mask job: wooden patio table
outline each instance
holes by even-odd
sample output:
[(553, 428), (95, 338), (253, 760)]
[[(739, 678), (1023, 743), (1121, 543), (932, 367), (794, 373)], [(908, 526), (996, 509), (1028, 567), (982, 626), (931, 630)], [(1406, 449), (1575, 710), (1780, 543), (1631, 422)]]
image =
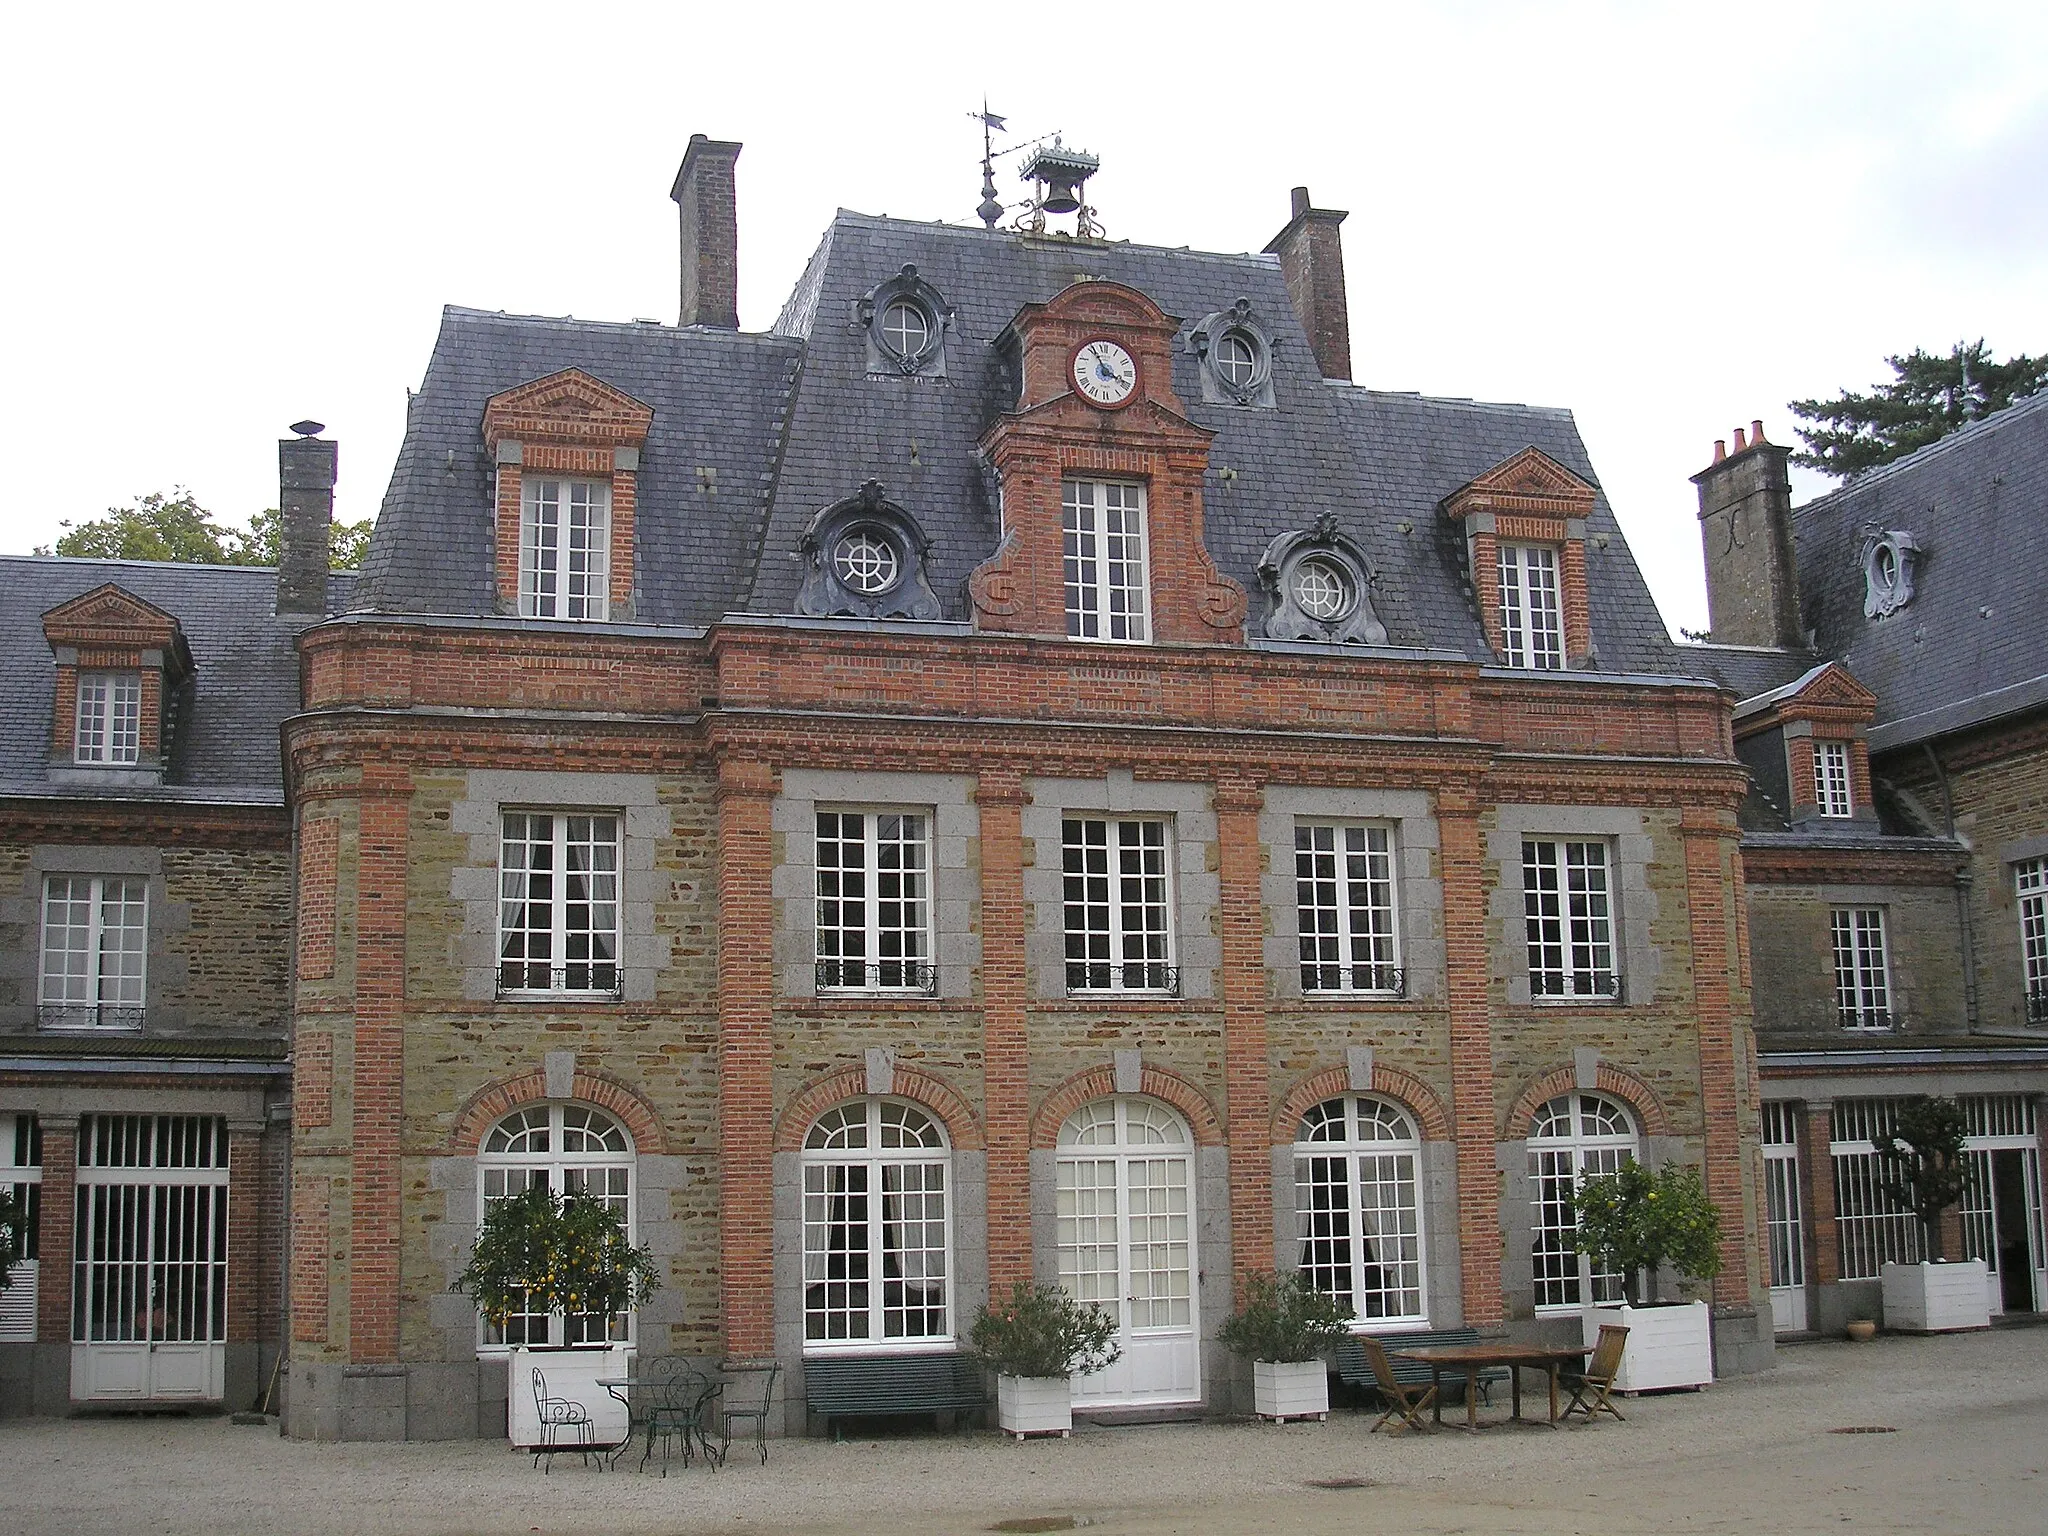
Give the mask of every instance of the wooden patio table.
[(1583, 1361), (1595, 1346), (1542, 1346), (1504, 1342), (1419, 1347), (1390, 1353), (1429, 1365), (1435, 1390), (1433, 1404), (1435, 1423), (1442, 1425), (1442, 1386), (1445, 1371), (1462, 1374), (1465, 1380), (1466, 1429), (1478, 1428), (1476, 1413), (1478, 1376), (1484, 1368), (1507, 1366), (1512, 1386), (1512, 1421), (1522, 1418), (1520, 1372), (1524, 1367), (1545, 1371), (1549, 1384), (1549, 1425), (1555, 1429), (1559, 1419), (1558, 1373), (1564, 1364)]

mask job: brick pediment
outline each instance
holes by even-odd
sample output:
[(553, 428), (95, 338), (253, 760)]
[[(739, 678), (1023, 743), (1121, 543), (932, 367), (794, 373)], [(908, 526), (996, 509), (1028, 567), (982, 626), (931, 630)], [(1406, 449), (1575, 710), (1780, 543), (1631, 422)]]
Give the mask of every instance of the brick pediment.
[(1179, 415), (1183, 408), (1172, 387), (1172, 342), (1181, 324), (1139, 290), (1110, 281), (1076, 281), (1046, 303), (1023, 306), (1007, 328), (1001, 341), (1016, 344), (1022, 360), (1022, 385), (1017, 409), (1026, 411), (1074, 391), (1069, 367), (1074, 350), (1086, 340), (1104, 337), (1122, 344), (1135, 360), (1139, 375), (1135, 404), (1152, 401)]
[(1839, 663), (1828, 662), (1801, 688), (1787, 698), (1781, 707), (1783, 714), (1797, 715), (1800, 705), (1875, 711), (1877, 696)]
[(45, 639), (54, 648), (61, 646), (103, 652), (162, 651), (167, 667), (175, 673), (190, 668), (190, 658), (176, 617), (115, 583), (106, 583), (43, 613)]
[(1504, 516), (1558, 519), (1581, 519), (1592, 513), (1596, 488), (1532, 445), (1504, 461), (1446, 497), (1442, 504), (1445, 514), (1459, 521), (1479, 511)]
[(494, 451), (502, 440), (599, 446), (642, 446), (652, 423), (652, 408), (580, 369), (572, 368), (521, 385), (492, 397), (485, 405), (483, 431), (487, 447)]

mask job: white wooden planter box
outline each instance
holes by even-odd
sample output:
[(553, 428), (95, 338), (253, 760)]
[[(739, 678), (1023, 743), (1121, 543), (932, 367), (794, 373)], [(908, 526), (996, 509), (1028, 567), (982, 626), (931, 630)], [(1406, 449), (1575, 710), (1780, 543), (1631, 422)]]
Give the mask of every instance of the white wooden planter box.
[(1989, 1328), (1988, 1272), (1982, 1259), (1948, 1263), (1884, 1264), (1881, 1273), (1884, 1327), (1897, 1331), (1932, 1332)]
[(999, 1423), (1001, 1430), (1020, 1439), (1033, 1434), (1058, 1434), (1064, 1437), (1071, 1435), (1071, 1379), (1067, 1377), (1033, 1378), (998, 1375)]
[(1328, 1379), (1326, 1363), (1318, 1359), (1305, 1362), (1278, 1362), (1254, 1361), (1255, 1408), (1259, 1417), (1279, 1420), (1310, 1417), (1326, 1419), (1328, 1414)]
[[(538, 1350), (513, 1349), (508, 1360), (508, 1436), (514, 1447), (531, 1448), (542, 1443), (532, 1376), (536, 1367), (544, 1374), (548, 1396), (579, 1401), (595, 1422), (590, 1434), (593, 1444), (604, 1445), (621, 1442), (629, 1431), (626, 1407), (596, 1382), (599, 1378), (631, 1376), (635, 1354), (629, 1345), (615, 1345), (601, 1349)], [(557, 1444), (575, 1444), (576, 1432), (572, 1429), (557, 1432)]]
[(1714, 1379), (1711, 1322), (1708, 1304), (1702, 1301), (1668, 1306), (1634, 1307), (1626, 1305), (1588, 1307), (1583, 1314), (1584, 1343), (1596, 1345), (1601, 1324), (1617, 1324), (1630, 1329), (1614, 1390), (1628, 1392), (1703, 1386)]

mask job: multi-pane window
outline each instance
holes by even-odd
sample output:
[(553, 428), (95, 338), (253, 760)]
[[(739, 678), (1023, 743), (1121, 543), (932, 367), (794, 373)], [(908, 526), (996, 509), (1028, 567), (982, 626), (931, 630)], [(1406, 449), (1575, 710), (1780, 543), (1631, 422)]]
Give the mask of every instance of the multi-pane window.
[(125, 672), (90, 672), (81, 674), (78, 680), (74, 758), (80, 764), (122, 765), (138, 763), (139, 753), (142, 689), (139, 674)]
[(1822, 816), (1846, 818), (1853, 814), (1848, 745), (1838, 742), (1823, 742), (1815, 746), (1816, 781), (1819, 809)]
[(1616, 1302), (1624, 1297), (1621, 1274), (1595, 1268), (1590, 1258), (1577, 1250), (1573, 1195), (1584, 1176), (1613, 1174), (1638, 1154), (1637, 1136), (1628, 1113), (1618, 1102), (1597, 1094), (1577, 1093), (1557, 1096), (1540, 1107), (1533, 1119), (1527, 1145), (1533, 1221), (1531, 1254), (1535, 1304), (1540, 1308)]
[(521, 812), (504, 814), (500, 866), (499, 991), (504, 992), (547, 992), (617, 995), (619, 991), (619, 818), (616, 814)]
[(921, 1108), (892, 1099), (859, 1099), (831, 1108), (809, 1129), (803, 1152), (803, 1266), (806, 1349), (942, 1342), (951, 1339), (949, 1153), (941, 1128)]
[(523, 478), (520, 561), (520, 611), (523, 616), (580, 620), (602, 620), (607, 618), (610, 490), (602, 481)]
[(1527, 840), (1522, 844), (1527, 962), (1531, 998), (1611, 998), (1619, 996), (1619, 979), (1615, 968), (1608, 847), (1603, 841)]
[(899, 357), (915, 357), (923, 351), (930, 337), (930, 322), (925, 312), (919, 305), (907, 300), (897, 300), (887, 307), (882, 320), (881, 333), (887, 347)]
[(821, 989), (932, 990), (929, 821), (925, 814), (888, 810), (824, 810), (816, 815), (816, 981)]
[(1563, 667), (1563, 631), (1558, 576), (1558, 555), (1554, 547), (1504, 544), (1499, 547), (1500, 603), (1504, 658), (1508, 666), (1552, 671)]
[(1066, 633), (1078, 638), (1141, 642), (1149, 638), (1144, 486), (1135, 483), (1067, 481), (1062, 491)]
[(1252, 340), (1241, 331), (1229, 330), (1217, 339), (1213, 356), (1216, 372), (1227, 384), (1236, 389), (1248, 389), (1257, 375), (1258, 357)]
[(1845, 1029), (1884, 1030), (1892, 1027), (1883, 909), (1879, 908), (1839, 908), (1830, 909), (1830, 921), (1839, 1023)]
[[(603, 1111), (576, 1104), (533, 1104), (504, 1117), (486, 1135), (478, 1155), (479, 1218), (497, 1201), (515, 1196), (538, 1184), (561, 1196), (579, 1194), (597, 1200), (618, 1216), (631, 1241), (636, 1235), (633, 1203), (634, 1148), (625, 1127)], [(606, 1319), (600, 1314), (551, 1314), (530, 1298), (512, 1309), (502, 1326), (484, 1323), (481, 1341), (485, 1347), (565, 1345), (627, 1340), (632, 1336), (630, 1314)]]
[(1066, 979), (1068, 991), (1173, 991), (1177, 979), (1172, 963), (1169, 915), (1168, 839), (1166, 823), (1161, 820), (1068, 818), (1063, 821), (1063, 871)]
[(40, 999), (43, 1021), (62, 1026), (139, 1026), (144, 999), (147, 938), (147, 882), (140, 877), (52, 875), (44, 883)]
[(1391, 828), (1383, 824), (1299, 822), (1295, 830), (1300, 982), (1303, 992), (1397, 992), (1402, 989), (1396, 949), (1395, 898)]
[(1385, 1100), (1360, 1096), (1332, 1099), (1311, 1107), (1302, 1120), (1294, 1149), (1299, 1270), (1312, 1286), (1350, 1305), (1354, 1319), (1426, 1321), (1423, 1287), (1423, 1236), (1417, 1177), (1419, 1139), (1408, 1114)]
[(2015, 877), (2026, 991), (2026, 1017), (2029, 1023), (2048, 1023), (2048, 859), (2034, 859), (2015, 866)]
[(5, 1290), (0, 1290), (0, 1343), (32, 1342), (36, 1339), (42, 1161), (40, 1124), (35, 1114), (0, 1115), (0, 1191), (11, 1193), (15, 1215), (13, 1234), (17, 1261)]

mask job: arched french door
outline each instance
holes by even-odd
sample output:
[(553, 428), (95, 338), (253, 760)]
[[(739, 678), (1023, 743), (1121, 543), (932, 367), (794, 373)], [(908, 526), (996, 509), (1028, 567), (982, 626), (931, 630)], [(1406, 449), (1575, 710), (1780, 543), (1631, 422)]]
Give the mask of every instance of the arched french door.
[(1076, 1406), (1137, 1406), (1200, 1401), (1201, 1392), (1199, 1319), (1194, 1286), (1195, 1244), (1192, 1138), (1184, 1120), (1161, 1102), (1137, 1096), (1095, 1100), (1076, 1111), (1060, 1129), (1056, 1154), (1058, 1259), (1061, 1283), (1080, 1300), (1093, 1303), (1117, 1316), (1123, 1357), (1109, 1368), (1072, 1383)]

